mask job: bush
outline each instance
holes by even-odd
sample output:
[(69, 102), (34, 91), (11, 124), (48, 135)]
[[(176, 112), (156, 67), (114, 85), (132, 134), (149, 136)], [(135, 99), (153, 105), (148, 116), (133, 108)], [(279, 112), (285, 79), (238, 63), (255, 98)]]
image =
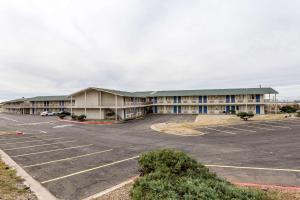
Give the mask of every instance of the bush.
[(280, 111), (286, 113), (295, 113), (297, 110), (298, 109), (291, 106), (284, 106), (280, 108)]
[(63, 119), (68, 115), (64, 114), (58, 114), (58, 117), (61, 119)]
[(296, 117), (300, 117), (300, 110), (298, 110), (296, 116)]
[(254, 117), (254, 114), (251, 112), (246, 113), (248, 112), (241, 112), (237, 114), (237, 116), (246, 121), (250, 118)]
[(140, 156), (139, 161), (141, 177), (135, 182), (131, 191), (131, 196), (133, 200), (170, 199), (168, 200), (178, 199), (229, 200), (235, 199), (236, 200), (268, 200), (266, 194), (258, 190), (254, 190), (236, 187), (227, 181), (219, 179), (215, 174), (210, 172), (208, 168), (197, 162), (182, 152), (165, 149), (166, 150), (155, 151), (143, 154)]
[(79, 121), (85, 121), (86, 117), (86, 115), (82, 114), (78, 116), (77, 119)]
[(71, 115), (72, 120), (78, 120), (78, 116), (76, 115)]

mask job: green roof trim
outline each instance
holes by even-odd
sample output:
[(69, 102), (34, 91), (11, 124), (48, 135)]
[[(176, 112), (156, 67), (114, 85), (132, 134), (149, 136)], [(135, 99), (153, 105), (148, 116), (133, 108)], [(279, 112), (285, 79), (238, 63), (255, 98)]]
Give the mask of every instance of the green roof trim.
[(69, 100), (68, 97), (69, 96), (35, 96), (37, 97), (27, 98), (21, 98), (8, 101), (2, 102), (2, 104), (11, 103), (15, 103), (29, 101), (64, 101)]
[(73, 94), (72, 95), (80, 93), (87, 90), (96, 90), (110, 93), (121, 96), (132, 97), (151, 97), (172, 96), (199, 96), (220, 95), (236, 95), (255, 94), (277, 94), (279, 93), (275, 90), (271, 88), (243, 88), (221, 89), (217, 89), (195, 90), (177, 90), (155, 91), (151, 91), (129, 92), (117, 90), (107, 89), (101, 88), (91, 87), (86, 89), (77, 92)]
[(150, 97), (169, 96), (201, 96), (220, 95), (236, 95), (255, 94), (277, 94), (279, 93), (275, 90), (271, 88), (236, 88), (232, 89), (216, 89), (196, 90), (176, 90), (158, 91), (154, 91), (147, 94), (145, 95)]

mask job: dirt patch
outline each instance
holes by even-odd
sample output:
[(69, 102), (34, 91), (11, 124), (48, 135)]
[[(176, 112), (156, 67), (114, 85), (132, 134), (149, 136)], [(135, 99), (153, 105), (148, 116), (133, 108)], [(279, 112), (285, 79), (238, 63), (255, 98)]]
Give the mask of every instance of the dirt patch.
[(37, 200), (37, 197), (32, 193), (28, 187), (22, 184), (23, 180), (19, 177), (16, 175), (16, 171), (6, 165), (0, 160), (0, 199), (11, 200)]
[(0, 131), (0, 135), (7, 135), (16, 134), (14, 132), (10, 131)]
[(101, 197), (93, 199), (94, 200), (129, 200), (131, 199), (130, 195), (130, 191), (133, 185), (133, 183), (129, 183), (124, 186), (109, 193)]
[(159, 132), (170, 134), (186, 136), (192, 136), (204, 134), (199, 131), (192, 129), (192, 125), (191, 127), (188, 123), (159, 123), (151, 126), (152, 129)]

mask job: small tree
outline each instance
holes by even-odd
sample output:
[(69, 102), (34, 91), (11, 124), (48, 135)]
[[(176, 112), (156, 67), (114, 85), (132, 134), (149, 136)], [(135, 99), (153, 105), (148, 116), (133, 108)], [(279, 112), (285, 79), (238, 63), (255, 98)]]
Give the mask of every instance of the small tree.
[(237, 114), (237, 116), (246, 121), (250, 118), (254, 117), (254, 114), (251, 112), (241, 112)]
[(77, 120), (80, 121), (85, 121), (86, 117), (86, 115), (82, 114), (78, 116)]

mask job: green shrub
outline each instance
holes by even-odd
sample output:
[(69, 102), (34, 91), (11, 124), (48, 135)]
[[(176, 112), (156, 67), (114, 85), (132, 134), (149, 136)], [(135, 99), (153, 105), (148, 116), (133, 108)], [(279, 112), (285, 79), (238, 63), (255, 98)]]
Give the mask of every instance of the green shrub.
[(58, 114), (58, 117), (61, 119), (63, 119), (68, 115), (64, 114)]
[(71, 115), (72, 120), (78, 120), (78, 116), (76, 115)]
[(140, 156), (139, 161), (141, 177), (136, 180), (131, 191), (131, 196), (133, 200), (153, 200), (164, 199), (173, 200), (175, 199), (198, 200), (268, 200), (266, 194), (258, 190), (254, 190), (243, 188), (238, 188), (226, 181), (218, 178), (215, 174), (210, 172), (208, 168), (197, 162), (182, 152), (165, 149), (166, 150), (155, 151), (143, 154)]
[(241, 112), (237, 114), (237, 116), (244, 120), (246, 120), (246, 121), (250, 118), (254, 117), (254, 114), (251, 112), (246, 113), (248, 112)]
[(86, 117), (86, 115), (82, 114), (78, 116), (77, 119), (79, 121), (85, 121)]
[(297, 108), (290, 106), (284, 106), (280, 108), (280, 111), (286, 113), (295, 113), (297, 110)]

